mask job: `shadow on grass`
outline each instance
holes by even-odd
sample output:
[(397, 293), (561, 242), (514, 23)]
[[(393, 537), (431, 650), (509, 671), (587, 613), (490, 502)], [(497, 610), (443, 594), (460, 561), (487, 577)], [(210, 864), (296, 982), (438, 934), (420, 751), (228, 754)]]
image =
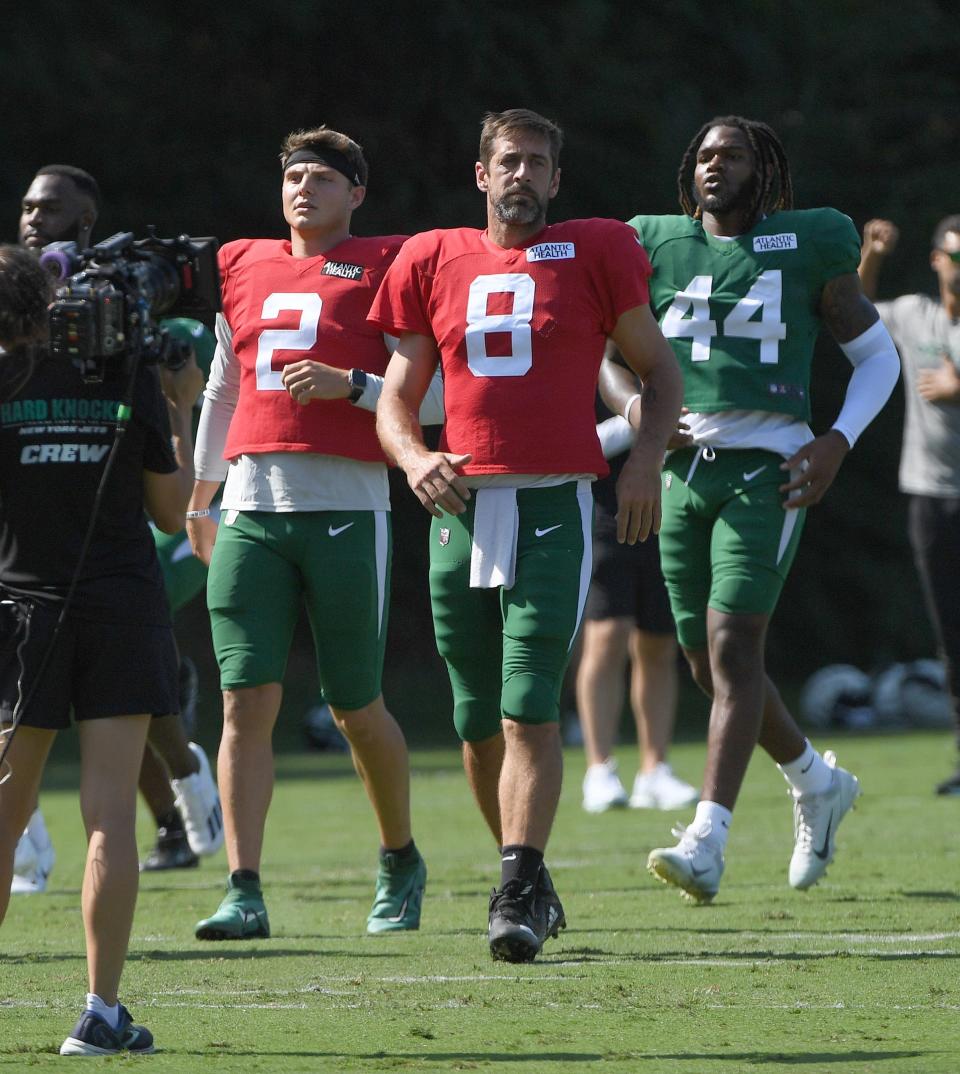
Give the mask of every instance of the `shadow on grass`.
[(879, 962), (944, 961), (960, 959), (960, 951), (881, 952), (831, 949), (818, 952), (759, 950), (746, 951), (732, 950), (720, 950), (640, 952), (610, 951), (593, 947), (573, 947), (550, 952), (547, 957), (538, 956), (537, 965), (565, 965), (602, 964), (609, 960), (652, 964), (661, 963), (689, 963), (695, 966), (707, 961), (805, 963), (824, 960), (851, 959)]
[[(834, 1053), (788, 1053), (773, 1051), (767, 1052), (719, 1053), (660, 1053), (632, 1054), (622, 1057), (632, 1059), (651, 1059), (665, 1061), (713, 1061), (720, 1062), (739, 1061), (762, 1067), (768, 1063), (775, 1062), (785, 1065), (800, 1065), (829, 1063), (848, 1064), (854, 1062), (873, 1062), (919, 1058), (943, 1053), (924, 1051), (861, 1051)], [(618, 1057), (609, 1055), (609, 1060)]]
[[(323, 957), (341, 958), (348, 953), (341, 949), (298, 948), (294, 949), (271, 947), (259, 948), (246, 946), (244, 941), (230, 941), (229, 945), (220, 943), (207, 947), (177, 950), (155, 949), (130, 952), (127, 957), (127, 962), (151, 962), (208, 961), (212, 960)], [(0, 956), (0, 966), (34, 965), (49, 964), (72, 960), (86, 960), (83, 950), (78, 951), (33, 953), (22, 956)], [(409, 958), (408, 953), (401, 951), (388, 952), (382, 948), (374, 950), (372, 946), (369, 950), (355, 949), (349, 952), (349, 956), (357, 959), (368, 958), (384, 959), (395, 958)]]

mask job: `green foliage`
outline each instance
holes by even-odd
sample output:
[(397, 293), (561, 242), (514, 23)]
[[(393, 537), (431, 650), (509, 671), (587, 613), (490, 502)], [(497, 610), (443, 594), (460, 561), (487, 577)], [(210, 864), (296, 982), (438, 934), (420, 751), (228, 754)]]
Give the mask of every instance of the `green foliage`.
[[(951, 1074), (960, 1067), (957, 895), (956, 801), (933, 798), (931, 783), (949, 764), (949, 745), (943, 735), (850, 738), (838, 744), (841, 762), (859, 773), (866, 794), (840, 830), (838, 855), (825, 880), (809, 893), (792, 892), (785, 883), (792, 836), (789, 802), (780, 776), (764, 757), (753, 765), (737, 810), (721, 892), (713, 906), (694, 909), (645, 874), (646, 852), (669, 841), (670, 814), (628, 811), (591, 817), (580, 810), (581, 757), (569, 754), (567, 782), (548, 858), (571, 925), (531, 966), (491, 963), (484, 938), (487, 891), (497, 878), (497, 856), (468, 792), (456, 752), (415, 754), (414, 826), (430, 870), (421, 932), (368, 938), (363, 931), (375, 874), (376, 833), (360, 786), (344, 758), (284, 757), (268, 826), (262, 878), (275, 935), (270, 941), (212, 945), (193, 940), (192, 925), (217, 905), (223, 885), (223, 854), (193, 870), (144, 876), (121, 996), (137, 1017), (154, 1031), (161, 1051), (148, 1061), (151, 1070), (203, 1072), (448, 1070), (732, 1074), (754, 1069), (839, 1074)], [(61, 789), (43, 797), (59, 855), (49, 894), (15, 899), (3, 930), (0, 960), (0, 1069), (20, 1070), (63, 1064), (54, 1051), (76, 1018), (85, 990), (79, 900), (82, 849), (73, 768), (60, 766)], [(677, 771), (696, 780), (704, 757), (699, 745), (675, 750)], [(633, 758), (623, 751), (620, 768), (629, 775)], [(141, 845), (152, 835), (144, 817)]]

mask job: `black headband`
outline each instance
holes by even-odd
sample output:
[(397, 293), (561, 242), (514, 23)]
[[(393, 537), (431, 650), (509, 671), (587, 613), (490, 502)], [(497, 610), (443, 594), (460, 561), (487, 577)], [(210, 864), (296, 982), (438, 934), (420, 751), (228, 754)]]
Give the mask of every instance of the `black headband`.
[(290, 155), (283, 160), (282, 167), (284, 172), (292, 165), (298, 163), (317, 163), (325, 165), (344, 175), (355, 186), (361, 185), (357, 170), (343, 153), (335, 149), (324, 146), (316, 149), (308, 146), (293, 151)]

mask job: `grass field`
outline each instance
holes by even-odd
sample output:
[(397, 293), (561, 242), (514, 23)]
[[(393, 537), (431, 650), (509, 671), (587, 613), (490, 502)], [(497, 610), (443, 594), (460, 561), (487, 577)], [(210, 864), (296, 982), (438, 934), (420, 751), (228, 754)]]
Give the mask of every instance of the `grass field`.
[[(960, 1072), (960, 799), (936, 800), (930, 789), (950, 763), (947, 736), (919, 734), (835, 740), (840, 762), (860, 775), (865, 794), (840, 831), (838, 857), (825, 881), (807, 894), (792, 892), (785, 883), (792, 838), (790, 805), (782, 778), (764, 757), (754, 759), (736, 816), (722, 889), (714, 905), (695, 909), (648, 876), (643, 865), (649, 848), (670, 843), (671, 814), (626, 811), (591, 817), (580, 810), (581, 754), (568, 751), (566, 786), (548, 860), (570, 924), (533, 965), (516, 967), (490, 961), (485, 944), (486, 897), (497, 875), (497, 860), (467, 791), (456, 752), (415, 754), (414, 799), (417, 837), (430, 869), (422, 930), (415, 934), (370, 938), (363, 933), (376, 862), (372, 821), (358, 783), (344, 758), (291, 754), (280, 757), (263, 873), (274, 936), (268, 941), (208, 945), (193, 939), (192, 925), (219, 903), (225, 868), (222, 853), (197, 869), (144, 877), (123, 989), (124, 1002), (155, 1034), (160, 1051), (153, 1058), (90, 1060), (87, 1065), (140, 1063), (158, 1071), (486, 1071), (567, 1074), (583, 1071), (707, 1074), (754, 1070), (844, 1073)], [(82, 861), (81, 830), (70, 768), (60, 763), (42, 800), (59, 854), (50, 894), (15, 899), (0, 937), (0, 1067), (23, 1071), (69, 1062), (55, 1054), (81, 1007), (85, 984), (78, 892)], [(702, 745), (678, 745), (673, 758), (680, 773), (696, 782), (702, 765)], [(631, 751), (624, 749), (620, 767), (630, 773)], [(141, 843), (151, 834), (144, 816)]]

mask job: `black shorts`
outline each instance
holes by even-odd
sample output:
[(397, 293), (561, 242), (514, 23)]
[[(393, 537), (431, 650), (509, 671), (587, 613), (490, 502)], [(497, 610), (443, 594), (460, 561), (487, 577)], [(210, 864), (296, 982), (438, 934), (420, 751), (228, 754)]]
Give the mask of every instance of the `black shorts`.
[(632, 618), (638, 629), (657, 634), (673, 634), (675, 629), (660, 563), (659, 546), (656, 534), (634, 545), (619, 544), (616, 539), (616, 521), (614, 516), (600, 509), (599, 504), (595, 516), (593, 551), (593, 576), (584, 614), (586, 620), (602, 620), (614, 618)]
[[(18, 696), (18, 679), (22, 678), (23, 697), (33, 694), (22, 714), (22, 725), (40, 729), (59, 730), (69, 727), (71, 707), (76, 721), (138, 714), (161, 715), (179, 712), (178, 687), (178, 655), (171, 627), (130, 623), (101, 623), (67, 617), (42, 676), (34, 690), (37, 674), (52, 637), (59, 610), (34, 605), (28, 626), (17, 629), (7, 607), (0, 626), (0, 722), (11, 723)], [(17, 651), (26, 631), (26, 640), (20, 657)]]

